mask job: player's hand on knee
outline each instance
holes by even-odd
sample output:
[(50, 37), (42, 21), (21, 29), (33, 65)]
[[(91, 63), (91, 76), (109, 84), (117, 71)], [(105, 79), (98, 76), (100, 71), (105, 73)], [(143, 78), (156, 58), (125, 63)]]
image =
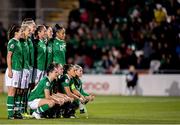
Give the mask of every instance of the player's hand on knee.
[(80, 98), (82, 98), (85, 102), (86, 98), (85, 97), (81, 95)]
[(65, 102), (69, 102), (69, 98), (65, 97), (63, 98)]
[(61, 99), (59, 99), (58, 103), (59, 105), (63, 105), (65, 101), (62, 97)]
[(87, 99), (85, 100), (91, 101), (91, 97), (89, 96), (84, 97)]
[(83, 97), (82, 99), (80, 96), (79, 101), (82, 103), (84, 103)]
[(53, 107), (55, 105), (55, 101), (53, 100), (49, 100), (48, 103), (49, 107)]
[(90, 101), (93, 101), (95, 97), (96, 96), (90, 95)]
[(85, 100), (84, 96), (81, 96), (79, 100), (80, 100), (80, 102), (84, 104), (86, 102), (86, 98)]
[(74, 100), (74, 98), (68, 97), (69, 98), (69, 102), (71, 102), (71, 104)]

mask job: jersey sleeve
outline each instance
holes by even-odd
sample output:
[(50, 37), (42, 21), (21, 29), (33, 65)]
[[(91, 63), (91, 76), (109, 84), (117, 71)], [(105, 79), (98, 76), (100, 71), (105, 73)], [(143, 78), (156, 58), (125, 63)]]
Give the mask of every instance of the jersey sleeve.
[(80, 92), (83, 96), (89, 96), (88, 92), (87, 94), (82, 88)]
[(80, 93), (84, 96), (89, 96), (89, 94), (84, 91), (82, 85), (83, 84), (81, 80), (79, 80), (80, 88)]
[(45, 85), (44, 89), (46, 89), (50, 90), (51, 86), (50, 87), (50, 82), (46, 82)]
[(65, 82), (62, 82), (63, 87), (69, 87), (69, 79), (66, 78), (64, 81)]
[(12, 39), (11, 42), (10, 40), (7, 47), (8, 51), (14, 52), (15, 48), (15, 43)]

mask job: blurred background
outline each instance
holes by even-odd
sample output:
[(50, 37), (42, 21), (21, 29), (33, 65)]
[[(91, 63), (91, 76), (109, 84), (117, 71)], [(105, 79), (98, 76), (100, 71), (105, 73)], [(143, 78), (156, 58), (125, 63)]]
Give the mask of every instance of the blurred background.
[(129, 66), (133, 65), (140, 76), (138, 82), (138, 87), (137, 94), (142, 95), (180, 95), (180, 87), (179, 89), (180, 79), (179, 77), (180, 69), (180, 0), (49, 0), (1, 0), (0, 9), (0, 62), (1, 80), (0, 84), (3, 92), (3, 75), (6, 68), (6, 59), (7, 31), (9, 26), (15, 23), (21, 23), (24, 18), (33, 18), (37, 24), (44, 24), (52, 26), (57, 23), (66, 27), (67, 54), (67, 63), (79, 64), (84, 68), (85, 76), (85, 88), (90, 91), (100, 94), (125, 94), (126, 82), (126, 76)]

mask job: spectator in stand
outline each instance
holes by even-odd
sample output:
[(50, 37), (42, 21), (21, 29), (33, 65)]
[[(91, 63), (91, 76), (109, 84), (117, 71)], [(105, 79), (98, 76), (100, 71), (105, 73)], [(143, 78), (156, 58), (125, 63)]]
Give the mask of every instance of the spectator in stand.
[(159, 24), (166, 21), (167, 16), (167, 12), (165, 8), (163, 8), (161, 4), (156, 4), (156, 9), (154, 11), (154, 16), (157, 23)]

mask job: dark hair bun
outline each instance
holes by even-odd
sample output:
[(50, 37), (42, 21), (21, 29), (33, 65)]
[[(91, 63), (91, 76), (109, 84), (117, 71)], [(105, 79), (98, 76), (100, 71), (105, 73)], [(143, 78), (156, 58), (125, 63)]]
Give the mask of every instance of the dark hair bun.
[(72, 64), (66, 64), (63, 66), (64, 70), (64, 74), (68, 73), (66, 72), (68, 71), (73, 67), (75, 66)]

